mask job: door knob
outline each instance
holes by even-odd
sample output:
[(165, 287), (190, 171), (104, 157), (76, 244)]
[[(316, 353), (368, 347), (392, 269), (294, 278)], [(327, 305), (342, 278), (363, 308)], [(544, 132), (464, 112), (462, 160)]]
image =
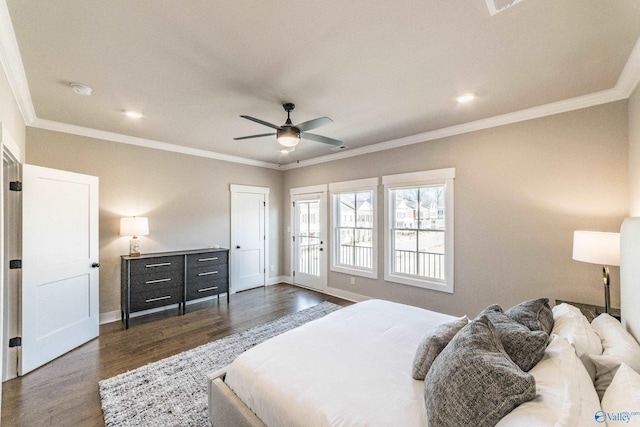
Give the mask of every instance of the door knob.
[(96, 262), (92, 264), (91, 267), (94, 268), (98, 268), (100, 267), (100, 263)]
[(236, 246), (236, 249), (240, 249), (241, 248), (238, 244), (238, 246)]

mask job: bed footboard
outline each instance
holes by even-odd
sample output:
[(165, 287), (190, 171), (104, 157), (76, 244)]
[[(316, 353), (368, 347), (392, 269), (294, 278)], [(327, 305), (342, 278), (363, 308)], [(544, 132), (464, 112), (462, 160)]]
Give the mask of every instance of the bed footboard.
[(211, 422), (214, 427), (220, 426), (257, 427), (267, 427), (241, 400), (224, 382), (224, 377), (226, 373), (226, 367), (213, 373), (208, 375), (209, 407), (209, 417)]

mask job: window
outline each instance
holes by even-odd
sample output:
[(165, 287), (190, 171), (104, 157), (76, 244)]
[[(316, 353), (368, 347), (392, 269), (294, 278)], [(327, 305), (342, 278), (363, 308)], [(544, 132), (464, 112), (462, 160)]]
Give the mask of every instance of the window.
[(455, 174), (455, 168), (386, 176), (382, 177), (385, 190), (385, 280), (394, 282), (453, 293), (453, 267), (454, 263), (453, 250), (453, 185)]
[(333, 271), (372, 278), (377, 278), (377, 209), (376, 202), (378, 178), (359, 180), (328, 184), (331, 192), (332, 214), (332, 246), (331, 269)]

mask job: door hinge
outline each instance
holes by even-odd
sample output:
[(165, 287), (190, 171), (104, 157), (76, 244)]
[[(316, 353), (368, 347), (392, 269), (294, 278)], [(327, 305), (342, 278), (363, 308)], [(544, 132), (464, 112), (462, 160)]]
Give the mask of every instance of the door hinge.
[(293, 207), (295, 207), (295, 202), (292, 202)]
[(10, 348), (17, 347), (21, 346), (21, 337), (15, 337), (10, 339), (9, 340), (9, 346)]
[(266, 201), (263, 201), (263, 206), (266, 207)]
[(295, 242), (295, 236), (292, 236), (293, 241)]
[(293, 277), (295, 277), (295, 271), (293, 271)]
[(9, 187), (10, 191), (14, 191), (18, 192), (22, 191), (22, 182), (20, 181), (12, 181), (9, 183)]
[(9, 263), (9, 268), (12, 269), (21, 269), (22, 267), (22, 261), (18, 259), (16, 260), (10, 260)]

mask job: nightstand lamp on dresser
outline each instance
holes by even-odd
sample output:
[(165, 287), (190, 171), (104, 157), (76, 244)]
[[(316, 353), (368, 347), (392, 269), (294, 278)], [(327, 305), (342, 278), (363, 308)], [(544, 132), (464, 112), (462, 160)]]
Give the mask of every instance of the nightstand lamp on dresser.
[(137, 217), (120, 218), (120, 236), (132, 236), (129, 247), (129, 256), (134, 257), (140, 256), (140, 249), (138, 236), (143, 236), (149, 234), (148, 218), (144, 217)]

